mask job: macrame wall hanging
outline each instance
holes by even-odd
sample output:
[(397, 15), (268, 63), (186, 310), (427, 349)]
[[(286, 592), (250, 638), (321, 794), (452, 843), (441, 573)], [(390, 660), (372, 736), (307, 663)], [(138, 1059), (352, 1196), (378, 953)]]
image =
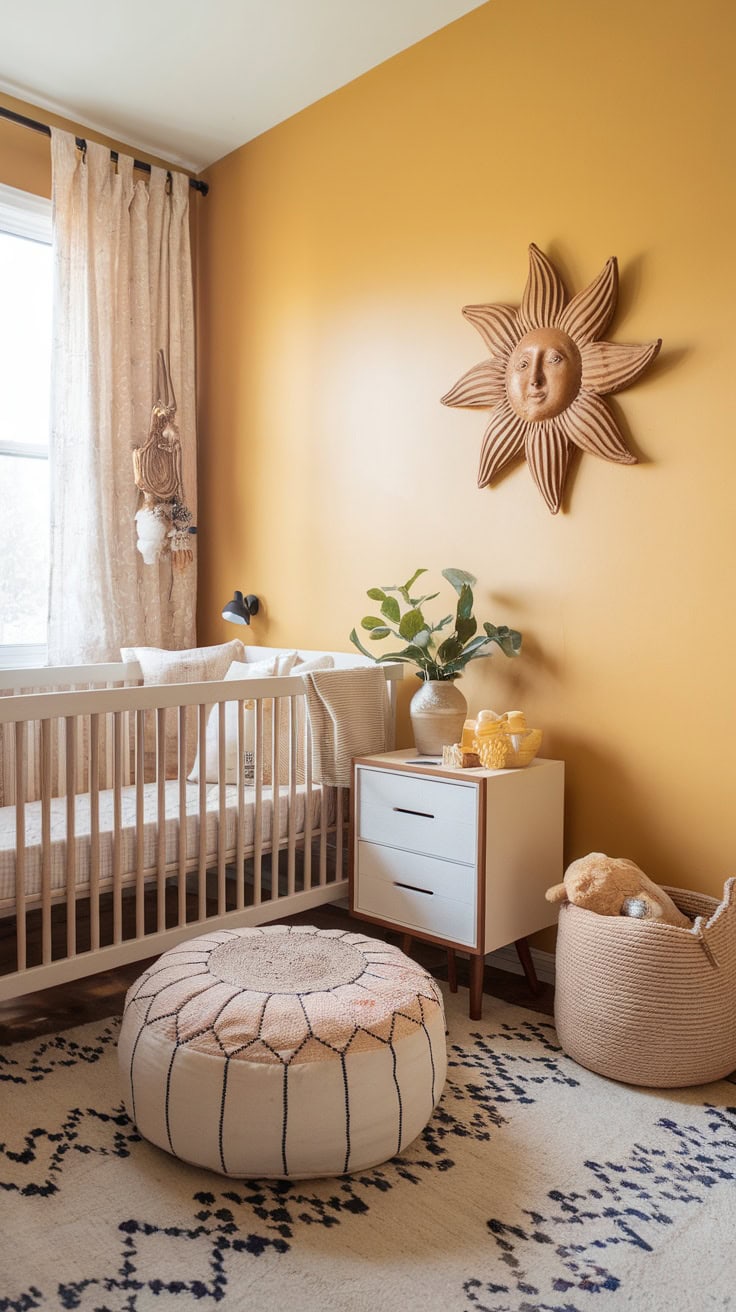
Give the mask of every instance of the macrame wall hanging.
[(482, 488), (518, 456), (525, 456), (531, 474), (551, 513), (559, 512), (571, 454), (576, 448), (619, 464), (636, 464), (636, 456), (628, 450), (613, 413), (602, 398), (635, 382), (660, 351), (661, 339), (638, 345), (600, 340), (612, 319), (616, 307), (618, 283), (616, 258), (610, 258), (597, 278), (570, 301), (559, 274), (547, 256), (532, 243), (528, 279), (519, 309), (502, 303), (467, 306), (461, 311), (482, 337), (491, 357), (469, 370), (441, 400), (447, 406), (490, 410), (490, 419), (483, 438), (477, 484)]
[(157, 386), (158, 398), (153, 405), (148, 437), (143, 445), (132, 450), (135, 486), (143, 493), (143, 504), (136, 514), (137, 546), (147, 564), (153, 564), (169, 553), (174, 570), (183, 571), (193, 560), (191, 537), (197, 531), (192, 522), (192, 515), (185, 503), (182, 479), (181, 442), (175, 421), (176, 402), (165, 354), (162, 348), (158, 353)]

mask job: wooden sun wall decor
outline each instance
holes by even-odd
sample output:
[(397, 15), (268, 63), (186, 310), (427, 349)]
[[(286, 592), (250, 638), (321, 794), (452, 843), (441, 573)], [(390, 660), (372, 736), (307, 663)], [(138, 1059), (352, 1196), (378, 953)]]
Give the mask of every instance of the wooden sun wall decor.
[(636, 464), (637, 457), (628, 450), (610, 408), (602, 398), (635, 382), (659, 352), (661, 339), (638, 346), (599, 340), (612, 320), (617, 300), (618, 278), (616, 257), (610, 258), (597, 278), (570, 301), (561, 279), (550, 260), (535, 244), (529, 245), (530, 271), (520, 308), (502, 304), (466, 305), (461, 313), (479, 330), (491, 357), (470, 369), (441, 400), (446, 406), (492, 410), (483, 439), (478, 476), (478, 487), (484, 487), (505, 467), (523, 453), (539, 491), (553, 515), (559, 511), (573, 447), (620, 464)]

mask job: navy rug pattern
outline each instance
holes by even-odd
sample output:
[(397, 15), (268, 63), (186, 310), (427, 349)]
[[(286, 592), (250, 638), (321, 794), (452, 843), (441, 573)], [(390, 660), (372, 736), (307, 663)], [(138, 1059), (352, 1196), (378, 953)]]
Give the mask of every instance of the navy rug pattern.
[(449, 1070), (443, 1097), (425, 1131), (401, 1156), (368, 1171), (329, 1180), (288, 1182), (227, 1179), (180, 1163), (141, 1139), (123, 1110), (115, 1049), (119, 1023), (115, 1020), (0, 1051), (0, 1312), (28, 1312), (35, 1308), (81, 1309), (85, 1312), (133, 1312), (216, 1305), (270, 1312), (290, 1306), (313, 1312), (365, 1312), (376, 1307), (445, 1312), (586, 1312), (602, 1310), (736, 1308), (725, 1257), (736, 1223), (736, 1089), (727, 1082), (679, 1091), (629, 1089), (594, 1076), (563, 1056), (550, 1020), (486, 998), (483, 1022), (467, 1021), (465, 993), (447, 999)]

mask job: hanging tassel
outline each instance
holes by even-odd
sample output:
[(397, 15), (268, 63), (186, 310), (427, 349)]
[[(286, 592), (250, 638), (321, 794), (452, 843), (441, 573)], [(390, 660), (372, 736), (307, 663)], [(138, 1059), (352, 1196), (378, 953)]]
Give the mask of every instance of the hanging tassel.
[(183, 571), (193, 560), (193, 553), (191, 547), (190, 528), (174, 528), (168, 534), (173, 569), (179, 572)]

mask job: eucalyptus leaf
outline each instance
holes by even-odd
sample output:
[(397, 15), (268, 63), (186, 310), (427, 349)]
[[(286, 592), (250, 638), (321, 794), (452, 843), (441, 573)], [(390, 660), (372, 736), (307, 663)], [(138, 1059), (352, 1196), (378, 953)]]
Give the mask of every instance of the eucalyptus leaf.
[(408, 593), (418, 577), (427, 572), (426, 568), (418, 568), (408, 581), (403, 586), (404, 590)]
[(366, 616), (361, 621), (361, 628), (368, 630), (373, 630), (384, 626), (384, 621), (377, 617), (373, 616)]
[(374, 629), (370, 634), (370, 638), (374, 641), (387, 637), (392, 632), (390, 628), (386, 626), (381, 626)]
[(485, 621), (484, 626), (489, 641), (497, 643), (506, 656), (512, 657), (520, 655), (522, 644), (522, 637), (521, 633), (506, 626), (497, 627)]
[(467, 619), (472, 616), (473, 606), (473, 592), (469, 585), (464, 584), (460, 590), (457, 608), (457, 614), (458, 622), (462, 619)]
[(461, 645), (454, 633), (442, 643), (438, 649), (438, 656), (441, 662), (444, 664), (454, 661), (461, 653)]
[[(456, 634), (460, 642), (463, 646), (473, 637), (477, 630), (477, 622), (472, 615), (467, 618), (458, 619), (456, 626)], [(487, 642), (487, 638), (483, 637), (483, 643)]]
[(470, 659), (480, 654), (481, 650), (488, 645), (489, 641), (487, 637), (481, 635), (465, 645), (462, 652), (463, 659)]
[(442, 571), (442, 575), (452, 586), (459, 594), (463, 586), (475, 586), (477, 579), (472, 575), (466, 571), (458, 569), (449, 568)]
[(370, 588), (367, 592), (367, 596), (372, 599), (381, 601), (385, 601), (385, 592), (380, 588)]
[(422, 630), (426, 628), (426, 622), (421, 610), (415, 608), (406, 612), (401, 619), (399, 626), (399, 632), (402, 638), (410, 641)]
[(398, 624), (400, 619), (400, 608), (399, 603), (395, 597), (385, 597), (381, 609), (381, 613), (394, 623)]

